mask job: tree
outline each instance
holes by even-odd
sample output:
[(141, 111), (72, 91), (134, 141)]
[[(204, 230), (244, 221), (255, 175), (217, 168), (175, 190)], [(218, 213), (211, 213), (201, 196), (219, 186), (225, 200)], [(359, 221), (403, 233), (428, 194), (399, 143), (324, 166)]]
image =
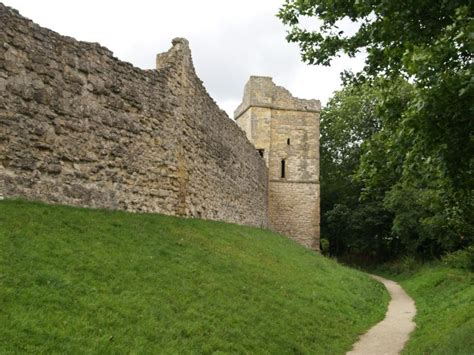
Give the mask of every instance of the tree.
[[(413, 159), (420, 159), (429, 157), (442, 159), (445, 164), (446, 175), (464, 192), (472, 189), (473, 151), (474, 106), (472, 54), (474, 50), (474, 26), (472, 0), (437, 0), (374, 1), (364, 0), (351, 1), (339, 0), (287, 0), (277, 15), (290, 29), (287, 40), (299, 43), (304, 61), (313, 64), (329, 65), (332, 59), (342, 53), (352, 56), (361, 51), (367, 51), (366, 68), (356, 77), (360, 80), (372, 79), (380, 75), (392, 77), (402, 76), (413, 81), (419, 90), (408, 108), (402, 124), (416, 142), (412, 150)], [(309, 30), (300, 24), (300, 19), (309, 16), (317, 16), (321, 23), (317, 31)], [(346, 34), (338, 28), (341, 20), (349, 20), (358, 24), (359, 28), (353, 35)]]
[[(395, 215), (392, 231), (393, 237), (403, 239), (408, 250), (447, 250), (471, 243), (473, 239), (473, 212), (474, 118), (474, 87), (472, 54), (474, 50), (474, 27), (472, 2), (467, 0), (405, 0), (401, 2), (380, 0), (286, 0), (277, 16), (290, 27), (287, 39), (300, 45), (303, 60), (311, 64), (330, 65), (332, 59), (343, 53), (352, 56), (361, 51), (368, 53), (364, 71), (355, 75), (345, 75), (346, 83), (384, 83), (381, 87), (385, 91), (377, 109), (382, 127), (360, 146), (360, 161), (356, 181), (364, 187), (363, 198), (382, 201), (385, 207)], [(410, 95), (404, 98), (396, 84), (401, 78), (413, 83)], [(358, 24), (358, 30), (349, 35), (339, 29), (342, 20)], [(306, 17), (317, 17), (320, 23), (314, 31), (299, 23)], [(414, 235), (404, 230), (402, 221), (415, 221), (420, 227)], [(419, 208), (413, 216), (407, 216), (407, 200), (412, 202), (408, 211)], [(415, 238), (422, 243), (408, 243), (409, 238)], [(438, 244), (448, 236), (450, 240)], [(342, 155), (345, 147), (340, 146)], [(404, 201), (404, 196), (412, 196)]]
[(438, 156), (434, 158), (428, 156), (416, 157), (416, 151), (418, 142), (414, 134), (414, 129), (406, 126), (406, 116), (411, 115), (410, 106), (419, 93), (419, 89), (402, 81), (396, 84), (383, 85), (382, 94), (383, 99), (377, 109), (381, 122), (380, 130), (367, 139), (361, 147), (361, 156), (355, 179), (365, 187), (360, 199), (370, 201), (374, 199), (382, 201), (385, 209), (394, 215), (391, 229), (392, 235), (401, 252), (418, 255), (424, 258), (438, 256), (445, 252), (452, 251), (472, 244), (474, 239), (472, 194), (460, 188), (446, 174), (446, 167), (443, 159)]
[[(364, 179), (357, 179), (363, 154), (371, 141), (372, 157), (375, 157), (377, 141), (372, 142), (372, 137), (378, 137), (389, 119), (379, 109), (381, 103), (387, 100), (386, 84), (382, 79), (371, 83), (367, 82), (359, 85), (348, 85), (334, 95), (321, 112), (321, 193), (322, 235), (330, 240), (331, 255), (343, 256), (349, 254), (363, 260), (388, 257), (399, 252), (398, 241), (391, 237), (393, 215), (384, 205), (384, 195), (398, 180), (399, 176), (394, 169), (385, 169), (383, 178), (373, 184), (374, 188), (368, 191)], [(396, 87), (399, 97), (391, 99), (392, 113), (403, 108), (411, 93), (411, 86), (404, 80), (392, 81), (390, 87)], [(379, 144), (380, 148), (378, 163), (385, 167), (385, 146)]]
[[(276, 15), (286, 24), (291, 26), (287, 39), (291, 42), (296, 42), (300, 45), (304, 61), (313, 64), (329, 65), (332, 59), (342, 52), (352, 56), (362, 50), (366, 50), (368, 55), (365, 71), (366, 75), (377, 75), (381, 73), (414, 75), (418, 79), (429, 79), (440, 72), (436, 69), (453, 70), (469, 67), (473, 48), (472, 28), (472, 2), (468, 0), (447, 0), (443, 1), (423, 0), (406, 0), (399, 2), (376, 0), (359, 0), (355, 1), (335, 0), (287, 0)], [(313, 17), (316, 16), (322, 23), (316, 31), (306, 29), (298, 23), (302, 17)], [(340, 21), (347, 19), (360, 25), (356, 33), (349, 35), (339, 30)]]

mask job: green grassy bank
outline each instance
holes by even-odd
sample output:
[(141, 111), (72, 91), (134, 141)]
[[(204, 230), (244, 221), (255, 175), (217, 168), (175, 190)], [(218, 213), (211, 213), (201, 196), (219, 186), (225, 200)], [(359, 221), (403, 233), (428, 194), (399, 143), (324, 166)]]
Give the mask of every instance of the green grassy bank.
[(417, 326), (406, 346), (403, 353), (416, 355), (427, 354), (444, 354), (448, 355), (463, 354), (470, 355), (474, 354), (474, 273), (468, 271), (445, 266), (440, 262), (415, 267), (412, 271), (394, 275), (386, 272), (382, 274), (399, 282), (416, 303), (417, 313), (415, 320)]
[(383, 287), (358, 271), (344, 267), (269, 231), (230, 224), (149, 214), (130, 214), (125, 212), (84, 209), (20, 201), (0, 201), (0, 353), (32, 352), (39, 353), (292, 353), (344, 354), (360, 334), (384, 317), (388, 296)]

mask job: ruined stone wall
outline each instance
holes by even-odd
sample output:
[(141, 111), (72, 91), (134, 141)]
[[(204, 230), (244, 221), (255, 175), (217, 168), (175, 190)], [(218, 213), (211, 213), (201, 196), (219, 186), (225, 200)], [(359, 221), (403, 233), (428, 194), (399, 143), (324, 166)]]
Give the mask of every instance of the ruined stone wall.
[[(236, 121), (256, 148), (265, 150), (264, 157), (269, 169), (269, 216), (270, 228), (289, 236), (305, 246), (319, 250), (320, 226), (319, 143), (319, 119), (320, 103), (316, 100), (306, 100), (295, 98), (285, 89), (274, 84), (271, 78), (252, 76), (246, 85), (242, 104), (235, 111)], [(285, 163), (285, 177), (282, 176), (282, 159)]]
[(80, 42), (43, 28), (22, 17), (15, 11), (0, 3), (0, 186), (5, 197), (18, 197), (83, 206), (111, 208), (198, 217), (266, 227), (268, 215), (267, 206), (267, 177), (264, 163), (238, 127), (214, 102), (195, 73), (188, 44), (185, 39), (175, 39), (171, 51), (157, 56), (157, 70), (142, 70), (115, 58), (109, 50), (97, 44)]

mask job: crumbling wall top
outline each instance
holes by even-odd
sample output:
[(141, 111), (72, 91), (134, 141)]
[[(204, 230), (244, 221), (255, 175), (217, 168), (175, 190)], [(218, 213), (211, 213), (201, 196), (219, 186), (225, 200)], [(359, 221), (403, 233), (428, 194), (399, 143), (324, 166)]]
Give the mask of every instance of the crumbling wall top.
[(319, 100), (313, 100), (300, 99), (292, 96), (290, 92), (284, 88), (276, 85), (273, 81), (271, 77), (263, 76), (251, 76), (244, 89), (244, 96), (242, 102), (234, 112), (234, 118), (237, 119), (250, 107), (265, 107), (277, 109), (316, 112), (320, 112), (321, 106)]
[(166, 52), (157, 54), (156, 61), (156, 69), (160, 70), (161, 69), (180, 63), (189, 69), (194, 70), (192, 63), (192, 58), (188, 40), (184, 38), (178, 38), (180, 37), (172, 39), (172, 48)]
[(265, 227), (268, 221), (267, 170), (264, 163), (238, 126), (221, 110), (209, 95), (194, 69), (188, 41), (182, 38), (173, 39), (173, 48), (157, 57), (157, 69), (144, 70), (115, 58), (112, 52), (99, 44), (77, 41), (41, 27), (0, 3), (0, 194), (7, 198), (21, 197), (55, 203), (197, 217)]

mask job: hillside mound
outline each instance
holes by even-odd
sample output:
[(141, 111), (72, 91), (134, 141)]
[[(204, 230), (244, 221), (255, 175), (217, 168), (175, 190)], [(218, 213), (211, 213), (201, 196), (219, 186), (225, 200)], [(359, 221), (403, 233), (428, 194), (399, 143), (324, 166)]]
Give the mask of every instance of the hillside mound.
[(211, 353), (215, 352), (250, 353), (343, 353), (351, 348), (359, 335), (383, 318), (388, 298), (384, 287), (358, 271), (347, 268), (302, 247), (282, 236), (265, 230), (224, 223), (151, 214), (134, 214), (117, 211), (85, 209), (20, 201), (0, 201), (0, 352), (71, 353), (95, 352), (106, 353)]
[(404, 273), (393, 277), (399, 280), (401, 284), (416, 301), (418, 310), (416, 318), (417, 329), (412, 335), (402, 354), (426, 354), (437, 355), (446, 354), (455, 355), (474, 354), (474, 273), (467, 270), (452, 268), (437, 262), (431, 264), (427, 264), (412, 272)]

